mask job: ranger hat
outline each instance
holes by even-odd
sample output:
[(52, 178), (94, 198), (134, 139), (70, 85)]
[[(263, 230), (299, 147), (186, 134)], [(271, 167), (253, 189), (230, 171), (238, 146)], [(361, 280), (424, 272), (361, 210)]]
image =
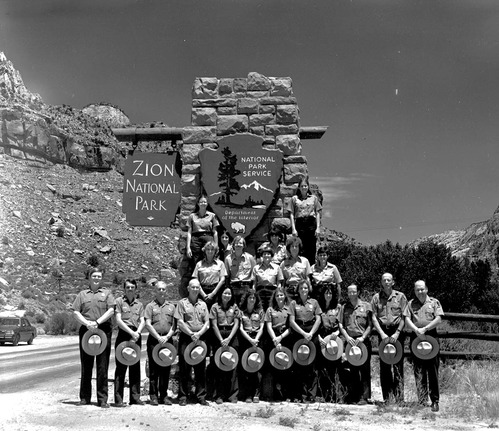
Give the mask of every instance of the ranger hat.
[(82, 338), (82, 348), (87, 354), (92, 356), (96, 356), (104, 352), (106, 348), (108, 339), (106, 334), (100, 329), (93, 329), (86, 331)]
[(264, 353), (262, 349), (254, 346), (247, 349), (243, 354), (241, 361), (243, 369), (248, 372), (251, 373), (259, 371), (262, 367), (265, 361)]
[(309, 365), (314, 361), (316, 354), (316, 348), (313, 342), (305, 339), (300, 339), (294, 344), (293, 351), (293, 357), (295, 361), (299, 364), (304, 366)]
[(207, 347), (205, 342), (201, 340), (196, 341), (198, 342), (191, 342), (186, 348), (184, 354), (184, 358), (186, 362), (190, 365), (197, 365), (205, 359), (207, 352)]
[(401, 344), (398, 340), (394, 343), (391, 342), (391, 336), (381, 341), (379, 345), (379, 356), (381, 360), (385, 363), (392, 365), (398, 363), (402, 359), (403, 353), (403, 348)]
[(123, 341), (116, 347), (115, 352), (116, 356), (116, 360), (125, 365), (130, 366), (135, 364), (140, 361), (141, 350), (139, 345), (134, 342), (129, 340), (130, 341)]
[(414, 339), (411, 344), (411, 350), (414, 355), (418, 358), (423, 360), (427, 360), (432, 359), (438, 354), (439, 350), (439, 344), (437, 340), (433, 337), (428, 335), (423, 335)]
[(154, 348), (152, 354), (155, 363), (163, 367), (167, 367), (172, 365), (174, 361), (177, 354), (177, 350), (173, 344), (169, 343), (163, 344), (157, 344)]
[(215, 363), (218, 368), (223, 371), (231, 371), (235, 369), (237, 365), (239, 358), (238, 354), (235, 349), (231, 346), (224, 347), (220, 347), (216, 352), (214, 356)]
[(351, 364), (355, 366), (359, 366), (364, 364), (367, 360), (369, 355), (368, 356), (368, 351), (366, 345), (362, 342), (358, 342), (357, 346), (353, 346), (347, 342), (345, 349), (345, 354), (347, 361)]
[(270, 352), (269, 357), (270, 362), (273, 367), (279, 370), (285, 370), (290, 368), (293, 362), (293, 356), (291, 351), (288, 347), (281, 346), (280, 350), (276, 347)]
[(321, 347), (321, 351), (324, 357), (330, 361), (334, 361), (340, 359), (343, 353), (344, 349), (344, 345), (343, 340), (337, 337), (333, 340), (331, 335), (329, 335), (324, 338), (326, 345)]

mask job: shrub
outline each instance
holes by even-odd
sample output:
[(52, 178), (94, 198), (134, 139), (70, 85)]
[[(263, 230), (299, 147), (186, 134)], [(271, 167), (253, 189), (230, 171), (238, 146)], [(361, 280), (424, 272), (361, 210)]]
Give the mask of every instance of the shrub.
[(273, 416), (275, 413), (274, 409), (270, 406), (266, 406), (265, 408), (261, 407), (256, 411), (255, 416), (256, 417), (264, 418), (267, 419)]
[(27, 289), (22, 292), (21, 296), (26, 299), (31, 299), (35, 297), (36, 296), (32, 290), (31, 289)]
[(286, 417), (279, 417), (279, 425), (286, 426), (292, 428), (294, 428), (296, 423), (298, 423), (298, 419), (294, 418)]
[(35, 314), (35, 319), (36, 323), (45, 323), (46, 319), (46, 315), (44, 313), (40, 312), (39, 312)]
[(71, 314), (67, 313), (61, 313), (61, 312), (53, 315), (45, 324), (45, 332), (55, 335), (62, 335), (73, 334), (77, 332), (77, 322)]

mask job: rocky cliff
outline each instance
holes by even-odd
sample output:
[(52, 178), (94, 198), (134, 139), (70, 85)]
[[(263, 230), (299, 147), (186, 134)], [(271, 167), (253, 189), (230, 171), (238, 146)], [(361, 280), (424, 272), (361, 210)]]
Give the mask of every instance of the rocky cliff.
[(430, 239), (438, 243), (444, 244), (452, 250), (453, 255), (460, 257), (466, 257), (473, 260), (480, 259), (489, 261), (493, 267), (497, 269), (499, 261), (499, 206), (494, 212), (491, 218), (485, 221), (474, 223), (465, 229), (457, 231), (449, 231), (416, 240), (412, 245), (417, 245), (424, 240)]
[(51, 106), (44, 103), (39, 95), (31, 93), (24, 84), (20, 74), (6, 57), (4, 53), (0, 52), (0, 148), (5, 154), (18, 158), (36, 161), (66, 164), (73, 167), (94, 170), (109, 170), (118, 163), (123, 156), (119, 144), (113, 134), (110, 127), (127, 125), (130, 121), (122, 111), (109, 105), (90, 105), (83, 110), (79, 110), (66, 105), (60, 106)]

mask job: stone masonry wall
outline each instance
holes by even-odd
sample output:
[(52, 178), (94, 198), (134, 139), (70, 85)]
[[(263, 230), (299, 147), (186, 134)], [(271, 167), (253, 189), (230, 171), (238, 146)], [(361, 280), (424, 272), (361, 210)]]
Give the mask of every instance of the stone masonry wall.
[[(284, 155), (284, 168), (275, 202), (260, 225), (251, 236), (246, 238), (250, 250), (266, 239), (264, 235), (271, 226), (278, 226), (285, 231), (289, 231), (290, 227), (288, 216), (289, 203), (301, 178), (308, 175), (307, 160), (302, 154), (302, 145), (299, 137), (300, 121), (298, 104), (293, 94), (292, 81), (290, 77), (268, 77), (252, 71), (246, 78), (195, 78), (192, 90), (192, 117), (191, 126), (184, 128), (183, 142), (180, 146), (183, 163), (182, 176), (182, 196), (179, 223), (183, 231), (187, 231), (186, 222), (189, 214), (193, 212), (196, 202), (202, 191), (200, 164), (198, 154), (205, 147), (216, 148), (216, 142), (220, 137), (238, 133), (250, 133), (264, 137), (264, 147), (281, 150)], [(180, 244), (181, 252), (185, 250), (185, 233)]]

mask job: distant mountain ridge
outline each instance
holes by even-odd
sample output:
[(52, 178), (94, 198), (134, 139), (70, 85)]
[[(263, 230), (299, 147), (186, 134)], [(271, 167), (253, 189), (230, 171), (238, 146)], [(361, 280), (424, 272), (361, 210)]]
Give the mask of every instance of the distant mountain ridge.
[(493, 268), (497, 269), (499, 261), (499, 206), (494, 212), (491, 218), (485, 221), (477, 222), (472, 224), (463, 230), (455, 231), (450, 231), (421, 238), (410, 244), (416, 246), (425, 240), (429, 239), (441, 244), (445, 245), (451, 250), (453, 255), (457, 257), (465, 257), (474, 260), (482, 259), (483, 260), (488, 260)]

